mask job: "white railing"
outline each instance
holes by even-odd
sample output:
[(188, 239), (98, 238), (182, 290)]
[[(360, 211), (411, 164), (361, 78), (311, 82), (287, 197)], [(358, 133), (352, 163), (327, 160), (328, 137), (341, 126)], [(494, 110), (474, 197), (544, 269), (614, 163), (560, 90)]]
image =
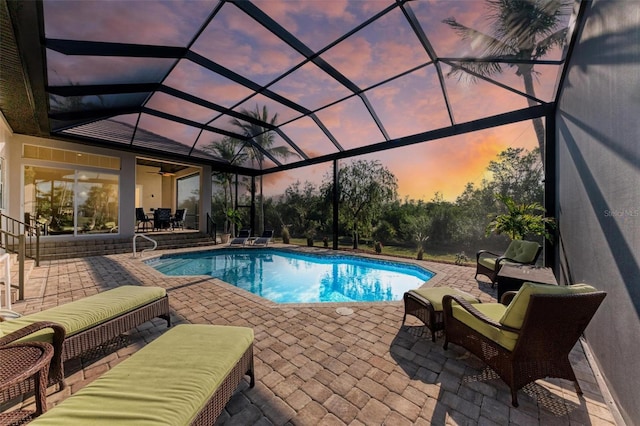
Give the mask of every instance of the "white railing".
[(5, 253), (0, 255), (0, 262), (4, 262), (4, 275), (5, 295), (5, 299), (4, 308), (10, 310), (11, 308), (11, 259), (9, 253)]
[(133, 238), (133, 255), (134, 259), (137, 255), (136, 246), (136, 241), (137, 237), (141, 237), (153, 243), (153, 247), (149, 249), (143, 249), (140, 253), (140, 254), (142, 258), (142, 254), (146, 251), (152, 251), (156, 249), (158, 245), (158, 243), (153, 239), (144, 234), (135, 234)]

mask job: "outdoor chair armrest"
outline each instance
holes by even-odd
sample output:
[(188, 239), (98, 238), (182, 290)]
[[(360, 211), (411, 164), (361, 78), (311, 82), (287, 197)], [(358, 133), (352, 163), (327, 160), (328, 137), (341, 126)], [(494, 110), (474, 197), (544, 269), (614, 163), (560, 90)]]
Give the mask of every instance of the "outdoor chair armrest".
[(517, 291), (506, 291), (502, 296), (500, 302), (502, 304), (506, 306), (508, 306), (511, 302), (517, 293)]
[(54, 350), (53, 356), (51, 360), (52, 371), (57, 371), (61, 376), (54, 379), (61, 381), (61, 389), (65, 387), (63, 379), (63, 368), (62, 357), (63, 347), (62, 347), (66, 333), (64, 327), (57, 323), (46, 321), (39, 321), (19, 329), (0, 338), (0, 346), (3, 346), (12, 343), (33, 333), (44, 329), (51, 328), (53, 331), (52, 345)]
[(453, 295), (445, 295), (443, 298), (443, 306), (445, 321), (445, 325), (448, 317), (453, 317), (452, 308), (452, 301), (454, 301), (476, 318), (485, 323), (498, 329), (515, 333), (520, 333), (521, 330), (506, 326), (501, 323), (490, 318), (479, 311), (472, 304), (460, 297)]
[(53, 341), (53, 348), (60, 347), (65, 336), (65, 329), (59, 324), (47, 321), (39, 321), (19, 329), (0, 338), (0, 347), (13, 342), (14, 342), (31, 334), (37, 331), (49, 328), (53, 329), (54, 334)]
[(462, 298), (454, 295), (445, 295), (442, 301), (443, 305), (443, 309), (446, 317), (447, 315), (452, 316), (452, 301), (454, 301), (461, 306), (466, 310), (472, 315), (482, 321), (491, 325), (495, 327), (501, 327), (501, 324), (488, 317), (476, 309), (473, 305)]
[(500, 254), (495, 253), (488, 250), (480, 250), (476, 253), (476, 258), (478, 260), (482, 254), (487, 254), (498, 257)]
[(501, 263), (504, 262), (509, 262), (521, 264), (529, 264), (529, 262), (523, 262), (510, 258), (503, 256), (499, 256), (496, 260), (496, 266), (501, 266)]

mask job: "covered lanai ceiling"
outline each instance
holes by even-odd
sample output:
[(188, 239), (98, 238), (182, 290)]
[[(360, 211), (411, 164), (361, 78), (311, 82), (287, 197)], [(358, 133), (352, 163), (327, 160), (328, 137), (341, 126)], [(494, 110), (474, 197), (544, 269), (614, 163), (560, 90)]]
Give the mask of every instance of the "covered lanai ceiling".
[[(557, 97), (580, 9), (580, 2), (545, 0), (508, 0), (352, 1), (343, 0), (165, 1), (79, 1), (3, 2), (3, 31), (15, 41), (15, 50), (3, 46), (4, 57), (16, 56), (16, 63), (5, 64), (2, 71), (15, 73), (20, 64), (33, 122), (40, 123), (39, 132), (19, 121), (18, 100), (22, 94), (3, 80), (0, 107), (15, 131), (135, 151), (199, 163), (247, 174), (260, 174), (357, 155), (542, 116), (550, 112)], [(509, 15), (496, 17), (508, 23), (508, 30), (492, 27), (490, 3), (514, 5)], [(528, 88), (523, 73), (532, 77)], [(14, 33), (6, 31), (9, 22)]]

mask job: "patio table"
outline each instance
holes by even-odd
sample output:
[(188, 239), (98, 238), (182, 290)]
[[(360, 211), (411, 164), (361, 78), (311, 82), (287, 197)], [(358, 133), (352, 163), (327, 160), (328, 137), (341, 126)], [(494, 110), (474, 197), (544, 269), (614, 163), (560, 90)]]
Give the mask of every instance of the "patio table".
[(518, 291), (524, 282), (528, 282), (557, 285), (557, 282), (551, 268), (543, 267), (539, 267), (531, 265), (522, 265), (504, 264), (496, 276), (497, 284), (497, 300), (500, 301), (504, 293), (508, 291)]
[(0, 393), (8, 392), (10, 398), (19, 396), (9, 390), (16, 389), (14, 385), (35, 376), (35, 398), (36, 410), (17, 410), (0, 413), (0, 424), (22, 424), (22, 422), (42, 414), (47, 411), (46, 399), (49, 365), (54, 352), (52, 344), (41, 342), (31, 342), (20, 344), (10, 344), (0, 348)]

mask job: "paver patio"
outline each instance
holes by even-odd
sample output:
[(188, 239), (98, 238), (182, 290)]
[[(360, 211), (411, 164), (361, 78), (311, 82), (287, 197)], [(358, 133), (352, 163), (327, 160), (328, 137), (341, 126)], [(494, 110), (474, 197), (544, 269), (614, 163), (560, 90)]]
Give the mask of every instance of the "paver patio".
[[(25, 300), (14, 305), (16, 311), (28, 313), (71, 301), (117, 286), (127, 284), (165, 287), (169, 293), (173, 323), (197, 323), (228, 324), (253, 327), (255, 334), (256, 387), (250, 390), (247, 382), (240, 387), (219, 419), (217, 424), (234, 425), (422, 425), (433, 424), (532, 425), (539, 424), (570, 425), (614, 425), (615, 421), (580, 343), (572, 350), (571, 361), (585, 395), (577, 396), (571, 382), (560, 380), (537, 381), (519, 392), (520, 407), (512, 408), (509, 388), (477, 359), (455, 344), (445, 351), (440, 338), (433, 345), (428, 330), (411, 316), (402, 329), (403, 302), (331, 304), (278, 305), (217, 280), (201, 276), (185, 277), (166, 277), (129, 254), (122, 254), (45, 262), (30, 272)], [(49, 408), (84, 386), (164, 332), (167, 324), (162, 320), (156, 320), (143, 325), (98, 354), (65, 364), (68, 388), (56, 393), (50, 388)], [(476, 295), (484, 302), (495, 301), (496, 291), (487, 283), (474, 280), (474, 268), (439, 263), (419, 262), (437, 274), (428, 285), (456, 287)], [(354, 311), (349, 315), (341, 315), (335, 308), (347, 306)], [(33, 397), (21, 405), (33, 405)]]

